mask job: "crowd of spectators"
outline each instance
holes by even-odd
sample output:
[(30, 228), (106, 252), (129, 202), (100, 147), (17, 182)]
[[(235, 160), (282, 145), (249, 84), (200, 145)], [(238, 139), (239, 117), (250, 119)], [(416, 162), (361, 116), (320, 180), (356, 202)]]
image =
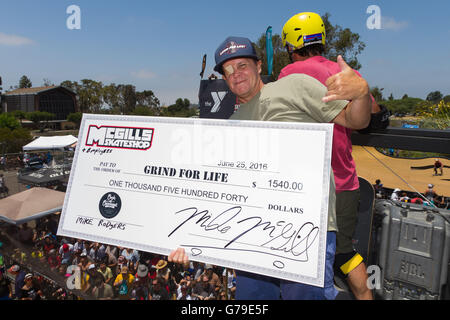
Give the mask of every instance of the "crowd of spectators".
[(450, 198), (438, 194), (434, 188), (434, 184), (429, 184), (426, 189), (422, 194), (417, 192), (413, 192), (402, 190), (398, 188), (393, 189), (388, 189), (384, 188), (382, 183), (380, 179), (376, 179), (374, 186), (375, 194), (377, 199), (388, 199), (408, 203), (412, 203), (427, 206), (450, 210)]
[[(8, 263), (0, 264), (0, 293), (14, 299), (93, 299), (106, 300), (110, 299), (123, 300), (199, 300), (234, 299), (235, 283), (236, 276), (234, 270), (207, 264), (192, 262), (186, 267), (168, 262), (166, 256), (131, 249), (78, 239), (56, 236), (57, 216), (50, 216), (38, 220), (35, 227), (31, 227), (26, 223), (17, 228), (11, 226), (2, 232), (2, 240), (9, 239)], [(8, 286), (8, 280), (15, 285)]]

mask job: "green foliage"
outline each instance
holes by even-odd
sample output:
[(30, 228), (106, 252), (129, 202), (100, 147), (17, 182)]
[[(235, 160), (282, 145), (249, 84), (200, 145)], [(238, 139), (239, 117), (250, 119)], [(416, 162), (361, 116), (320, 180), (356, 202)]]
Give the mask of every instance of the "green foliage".
[(30, 79), (25, 75), (23, 75), (20, 79), (19, 84), (19, 88), (30, 88), (32, 87), (32, 83)]
[[(145, 90), (141, 92), (137, 92), (135, 86), (128, 84), (118, 84), (112, 83), (108, 85), (103, 85), (103, 83), (88, 79), (84, 79), (79, 83), (66, 80), (60, 84), (70, 89), (77, 94), (78, 104), (82, 113), (90, 113), (131, 114), (135, 114), (135, 110), (136, 106), (141, 106), (149, 108), (159, 108), (160, 102), (151, 90)], [(141, 109), (136, 112), (143, 112)]]
[(0, 151), (2, 154), (7, 153), (16, 153), (22, 151), (22, 146), (28, 144), (32, 139), (30, 132), (26, 129), (19, 127), (12, 130), (7, 127), (0, 127)]
[(20, 127), (21, 127), (20, 122), (16, 119), (12, 113), (3, 113), (1, 114), (0, 115), (0, 128), (6, 128), (10, 130), (14, 130)]
[(191, 117), (197, 115), (197, 109), (195, 108), (190, 108), (191, 102), (187, 99), (178, 98), (174, 104), (162, 109), (161, 115), (163, 116), (170, 117)]
[[(371, 94), (377, 103), (379, 103), (383, 101), (384, 100), (382, 92), (385, 89), (383, 88), (374, 87), (370, 89)], [(392, 101), (394, 100), (389, 100)]]
[(356, 70), (360, 70), (361, 65), (356, 57), (364, 50), (366, 45), (361, 41), (359, 34), (353, 32), (348, 28), (345, 29), (338, 25), (332, 25), (330, 21), (330, 13), (326, 13), (321, 17), (325, 25), (326, 33), (325, 58), (336, 62), (338, 54), (342, 56), (349, 66)]
[(417, 113), (418, 109), (422, 107), (427, 102), (419, 98), (405, 97), (404, 98), (397, 100), (393, 100), (383, 101), (382, 104), (385, 105), (388, 110), (393, 114), (413, 114)]
[(439, 91), (435, 91), (431, 92), (427, 95), (426, 100), (433, 103), (437, 103), (443, 99), (443, 96), (441, 92)]
[(442, 100), (437, 104), (423, 104), (418, 110), (419, 115), (422, 117), (423, 127), (427, 128), (445, 130), (450, 128), (450, 103), (446, 103), (446, 102)]
[(45, 128), (47, 124), (47, 122), (54, 119), (55, 118), (55, 114), (47, 112), (37, 111), (33, 112), (30, 112), (26, 114), (26, 118), (34, 123), (36, 128), (40, 130), (42, 132)]
[(79, 128), (82, 118), (82, 114), (81, 112), (77, 112), (75, 113), (70, 113), (67, 117), (67, 121), (69, 121), (75, 123), (77, 128)]
[(132, 115), (147, 116), (157, 116), (158, 114), (156, 110), (148, 107), (147, 106), (137, 105), (133, 111), (131, 113)]

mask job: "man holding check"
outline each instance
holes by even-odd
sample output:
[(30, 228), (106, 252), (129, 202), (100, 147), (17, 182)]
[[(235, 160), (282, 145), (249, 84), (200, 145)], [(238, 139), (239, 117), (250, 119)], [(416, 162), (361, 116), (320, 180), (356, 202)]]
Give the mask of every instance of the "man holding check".
[[(370, 121), (372, 103), (367, 82), (353, 71), (339, 55), (338, 63), (342, 71), (330, 77), (326, 82), (326, 86), (310, 76), (302, 74), (292, 74), (272, 83), (264, 84), (260, 78), (261, 68), (261, 63), (249, 39), (238, 37), (228, 37), (217, 49), (215, 55), (216, 65), (214, 70), (221, 73), (229, 88), (238, 97), (241, 107), (229, 118), (235, 120), (251, 120), (319, 123), (335, 123), (350, 129), (362, 129), (367, 127)], [(333, 266), (336, 247), (336, 237), (335, 188), (333, 175), (331, 171), (331, 178), (329, 198), (328, 224), (325, 275), (325, 284), (323, 288), (246, 272), (237, 271), (236, 299), (260, 299), (275, 300), (280, 298), (285, 299), (334, 299), (337, 293), (334, 287), (333, 276)], [(188, 259), (183, 248), (169, 254), (169, 260), (178, 263), (186, 263)]]

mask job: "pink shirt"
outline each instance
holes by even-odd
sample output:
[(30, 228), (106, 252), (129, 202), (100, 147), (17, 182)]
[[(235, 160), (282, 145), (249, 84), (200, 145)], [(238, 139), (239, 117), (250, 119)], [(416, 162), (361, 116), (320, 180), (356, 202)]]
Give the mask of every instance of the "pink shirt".
[[(359, 183), (354, 160), (352, 156), (352, 147), (351, 138), (352, 130), (334, 123), (332, 158), (331, 164), (333, 169), (336, 187), (336, 193), (347, 191), (355, 190), (359, 188)], [(316, 79), (325, 85), (327, 79), (331, 76), (342, 71), (337, 63), (328, 60), (321, 56), (314, 56), (304, 61), (300, 61), (292, 63), (287, 66), (280, 72), (279, 79), (294, 73), (299, 73), (306, 74)], [(359, 76), (361, 75), (356, 71)]]

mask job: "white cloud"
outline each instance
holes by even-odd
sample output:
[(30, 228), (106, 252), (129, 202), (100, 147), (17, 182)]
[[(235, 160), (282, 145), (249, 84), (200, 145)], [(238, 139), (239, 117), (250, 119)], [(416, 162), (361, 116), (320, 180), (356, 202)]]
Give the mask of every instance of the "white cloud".
[(13, 46), (19, 46), (26, 45), (34, 43), (33, 42), (32, 40), (25, 37), (20, 36), (16, 35), (11, 35), (0, 32), (0, 45)]
[(156, 74), (153, 72), (146, 70), (143, 69), (136, 72), (135, 71), (131, 72), (132, 76), (141, 79), (152, 79), (156, 77)]
[(399, 31), (404, 29), (408, 27), (409, 25), (410, 24), (406, 21), (396, 21), (394, 18), (390, 17), (382, 16), (381, 21), (381, 25), (382, 29), (388, 30)]

